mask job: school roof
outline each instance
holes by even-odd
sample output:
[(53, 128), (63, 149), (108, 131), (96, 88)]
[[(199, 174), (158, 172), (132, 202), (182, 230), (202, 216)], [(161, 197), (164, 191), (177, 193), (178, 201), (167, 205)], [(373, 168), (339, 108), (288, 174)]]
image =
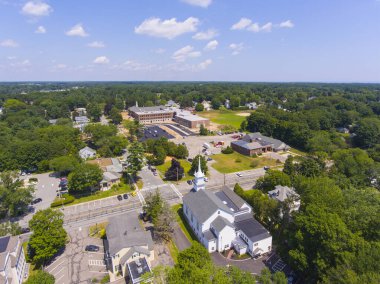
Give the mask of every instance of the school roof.
[(162, 113), (173, 113), (174, 111), (162, 105), (160, 106), (146, 107), (142, 107), (134, 106), (129, 108), (129, 111), (133, 112), (137, 114), (143, 114)]
[(260, 143), (263, 142), (265, 142), (269, 144), (273, 144), (273, 148), (276, 149), (283, 147), (290, 147), (280, 140), (262, 135), (260, 132), (256, 132), (254, 133), (250, 133), (246, 135), (242, 138), (243, 141), (250, 142), (253, 140), (260, 141)]

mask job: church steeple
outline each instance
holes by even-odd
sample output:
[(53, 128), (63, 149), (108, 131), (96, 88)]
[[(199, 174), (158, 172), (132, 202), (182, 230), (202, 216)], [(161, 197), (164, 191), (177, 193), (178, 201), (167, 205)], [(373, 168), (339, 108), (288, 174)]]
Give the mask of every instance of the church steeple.
[(138, 107), (138, 101), (136, 101), (136, 107)]
[(195, 191), (199, 191), (201, 189), (205, 189), (205, 176), (203, 172), (202, 173), (201, 164), (201, 157), (199, 157), (198, 164), (198, 170), (194, 173), (195, 179), (194, 177), (193, 184), (194, 184), (193, 188)]

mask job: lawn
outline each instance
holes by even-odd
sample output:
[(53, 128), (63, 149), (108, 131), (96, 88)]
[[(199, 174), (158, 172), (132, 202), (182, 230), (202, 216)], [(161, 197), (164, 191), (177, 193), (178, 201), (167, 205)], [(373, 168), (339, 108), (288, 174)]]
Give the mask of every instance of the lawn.
[(102, 223), (97, 223), (94, 225), (89, 227), (89, 236), (95, 238), (100, 238), (104, 237), (106, 228), (108, 224), (108, 222), (104, 222)]
[(128, 184), (120, 183), (120, 186), (118, 186), (112, 189), (110, 189), (106, 191), (97, 191), (92, 194), (86, 195), (74, 195), (75, 199), (72, 203), (67, 204), (67, 207), (68, 206), (81, 203), (100, 199), (113, 196), (131, 192), (132, 191), (133, 191)]
[(242, 111), (220, 110), (214, 110), (212, 111), (205, 111), (197, 113), (199, 115), (206, 118), (210, 119), (212, 122), (223, 125), (230, 125), (238, 129), (239, 129), (241, 124), (246, 118), (247, 117), (243, 116), (239, 115), (239, 114), (252, 112), (250, 111)]
[[(181, 181), (185, 181), (193, 179), (193, 176), (189, 175), (188, 172), (191, 168), (191, 163), (184, 159), (180, 159), (179, 162), (180, 160), (181, 165), (184, 169), (185, 174)], [(171, 165), (171, 160), (167, 160), (163, 165), (156, 166), (156, 168), (159, 172), (160, 174), (163, 178), (165, 177), (165, 173), (169, 168)]]
[(249, 157), (235, 152), (231, 154), (220, 154), (212, 155), (212, 158), (216, 161), (212, 165), (213, 168), (222, 173), (230, 173), (248, 170), (256, 168), (260, 168), (266, 166), (272, 167), (280, 165), (280, 163), (278, 163), (273, 159), (265, 157), (259, 157), (255, 158)]
[(179, 204), (172, 206), (172, 210), (175, 212), (176, 216), (176, 220), (183, 232), (190, 242), (193, 241), (197, 241), (197, 238), (195, 234), (194, 234), (185, 217), (183, 214), (182, 204)]

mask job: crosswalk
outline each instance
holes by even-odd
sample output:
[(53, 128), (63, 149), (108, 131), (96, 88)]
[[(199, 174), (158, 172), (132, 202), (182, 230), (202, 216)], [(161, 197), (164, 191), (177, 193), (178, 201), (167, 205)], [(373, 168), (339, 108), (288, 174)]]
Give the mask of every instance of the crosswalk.
[(103, 260), (90, 259), (88, 260), (89, 266), (106, 266), (105, 261)]

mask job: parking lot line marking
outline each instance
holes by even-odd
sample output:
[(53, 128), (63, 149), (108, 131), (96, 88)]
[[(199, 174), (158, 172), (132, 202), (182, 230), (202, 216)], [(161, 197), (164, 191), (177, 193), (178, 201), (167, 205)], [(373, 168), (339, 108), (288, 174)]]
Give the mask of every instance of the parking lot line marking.
[[(52, 271), (59, 267), (63, 264), (64, 264), (65, 260), (63, 261), (59, 264), (50, 270), (49, 273), (52, 273)], [(56, 263), (55, 261), (54, 265)], [(46, 269), (49, 270), (49, 268)], [(50, 265), (49, 267), (51, 267)]]
[(63, 267), (57, 272), (53, 274), (55, 277), (64, 269), (67, 268), (65, 266)]
[[(66, 275), (63, 275), (54, 281), (57, 281), (54, 283), (59, 283), (57, 282), (65, 276)], [(61, 283), (64, 284), (64, 283), (65, 282)]]

